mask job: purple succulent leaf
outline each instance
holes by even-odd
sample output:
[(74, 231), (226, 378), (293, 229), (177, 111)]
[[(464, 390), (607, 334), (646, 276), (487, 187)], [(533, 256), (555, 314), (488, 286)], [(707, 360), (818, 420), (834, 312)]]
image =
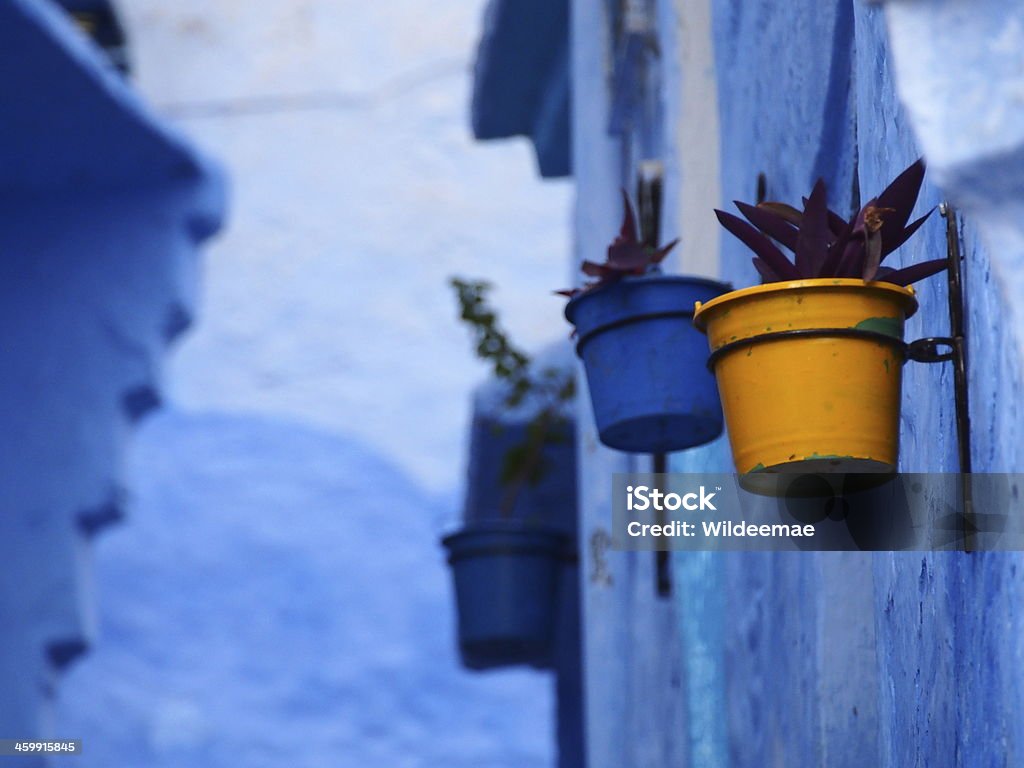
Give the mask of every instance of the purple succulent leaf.
[(619, 234), (614, 243), (637, 243), (638, 241), (636, 220), (634, 212), (627, 193), (624, 189), (620, 189), (622, 195), (624, 208), (624, 216)]
[(676, 238), (660, 248), (661, 249), (654, 250), (649, 257), (649, 264), (660, 264), (671, 250), (678, 244), (680, 238)]
[(925, 166), (923, 159), (919, 158), (896, 177), (882, 193), (878, 195), (875, 205), (882, 208), (890, 208), (894, 210), (894, 214), (886, 219), (885, 224), (897, 230), (901, 229), (905, 226), (916, 203), (923, 181)]
[(837, 271), (844, 255), (846, 247), (850, 240), (853, 224), (850, 222), (844, 224), (845, 229), (838, 237), (828, 248), (828, 253), (822, 263), (816, 276), (820, 278), (837, 276)]
[(878, 207), (877, 199), (873, 198), (866, 203), (862, 207), (853, 218), (849, 224), (852, 234), (856, 235), (865, 233), (866, 228), (865, 220), (866, 214), (869, 209)]
[(863, 233), (853, 233), (845, 246), (833, 276), (839, 278), (853, 278), (860, 277), (863, 273), (863, 267), (865, 259), (865, 239)]
[(881, 231), (883, 236), (882, 249), (882, 258), (893, 252), (905, 243), (923, 224), (930, 216), (935, 211), (934, 207), (923, 216), (913, 222), (900, 231), (895, 238), (889, 241), (885, 239), (885, 228), (884, 225)]
[(896, 269), (885, 275), (885, 283), (894, 283), (898, 286), (908, 286), (942, 271), (949, 263), (944, 259), (934, 259), (930, 261), (923, 261), (919, 264), (912, 264), (901, 269)]
[[(840, 215), (830, 209), (827, 209), (829, 240), (831, 243), (842, 234), (848, 226), (848, 222)], [(803, 196), (802, 201), (805, 209), (809, 201), (809, 198)]]
[(581, 289), (557, 290), (557, 294), (572, 298), (582, 292), (617, 281), (627, 275), (644, 275), (651, 266), (660, 263), (679, 241), (675, 240), (658, 249), (648, 247), (638, 241), (636, 219), (627, 194), (622, 190), (624, 214), (620, 232), (608, 248), (605, 263), (598, 263), (587, 260), (581, 264), (581, 270), (585, 275), (598, 279), (584, 285)]
[(835, 270), (834, 276), (844, 278), (858, 278), (863, 274), (864, 268), (867, 230), (866, 219), (867, 212), (872, 208), (877, 206), (877, 200), (873, 198), (866, 203), (851, 220), (848, 226), (849, 232), (847, 240)]
[(882, 256), (882, 239), (880, 230), (866, 232), (865, 245), (865, 257), (863, 261), (861, 278), (866, 281), (870, 281), (874, 279), (880, 264)]
[(758, 257), (753, 257), (752, 262), (765, 283), (778, 282), (782, 280), (775, 271), (764, 261)]
[(827, 191), (823, 180), (819, 179), (815, 185), (804, 211), (803, 220), (800, 227), (795, 254), (795, 264), (800, 277), (810, 278), (816, 276), (827, 256), (829, 241), (829, 233), (827, 213)]
[(799, 230), (787, 219), (769, 208), (757, 207), (738, 201), (733, 202), (747, 220), (762, 232), (792, 251), (795, 252)]
[[(918, 160), (906, 169), (876, 198), (868, 201), (849, 222), (827, 207), (827, 193), (820, 179), (810, 196), (804, 199), (804, 212), (779, 202), (762, 203), (755, 207), (737, 201), (736, 205), (747, 221), (721, 211), (715, 211), (720, 223), (755, 252), (754, 266), (765, 281), (772, 282), (808, 277), (860, 278), (866, 280), (883, 280), (901, 285), (907, 285), (935, 274), (946, 267), (946, 261), (941, 259), (899, 269), (880, 265), (886, 256), (901, 246), (918, 231), (935, 209), (909, 224), (910, 215), (918, 200), (925, 170), (923, 160)], [(794, 262), (790, 262), (776, 244), (794, 251)]]
[[(937, 259), (916, 264), (889, 272), (884, 277), (884, 282), (888, 282), (902, 286), (906, 286), (931, 276), (940, 272), (948, 266), (947, 259)], [(879, 280), (883, 278), (877, 276)]]
[(829, 209), (827, 212), (829, 229), (836, 238), (840, 238), (850, 227), (849, 222), (837, 213)]
[(886, 213), (882, 228), (882, 242), (896, 242), (908, 221), (917, 201), (925, 172), (923, 159), (919, 159), (901, 173), (877, 198), (875, 205), (880, 208), (893, 209)]
[(632, 243), (615, 241), (608, 249), (607, 260), (604, 266), (612, 270), (630, 272), (637, 270), (643, 271), (651, 260), (646, 248), (638, 243)]
[(740, 240), (768, 265), (781, 279), (798, 279), (799, 275), (795, 267), (785, 256), (769, 239), (750, 224), (736, 216), (720, 210), (715, 210), (716, 216), (723, 227)]
[(799, 227), (802, 222), (803, 216), (803, 212), (787, 204), (774, 201), (765, 201), (757, 205), (758, 209), (767, 210), (782, 218), (795, 226)]
[(581, 271), (586, 275), (593, 277), (603, 278), (614, 271), (604, 264), (588, 261), (584, 261), (581, 265)]

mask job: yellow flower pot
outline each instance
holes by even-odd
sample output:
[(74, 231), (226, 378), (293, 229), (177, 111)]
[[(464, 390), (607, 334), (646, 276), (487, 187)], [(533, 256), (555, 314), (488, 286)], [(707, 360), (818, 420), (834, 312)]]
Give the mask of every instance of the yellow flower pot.
[(828, 278), (775, 283), (735, 291), (696, 305), (694, 324), (707, 334), (712, 354), (709, 360), (716, 377), (737, 472), (895, 472), (898, 454), (904, 321), (918, 309), (913, 289), (882, 282)]

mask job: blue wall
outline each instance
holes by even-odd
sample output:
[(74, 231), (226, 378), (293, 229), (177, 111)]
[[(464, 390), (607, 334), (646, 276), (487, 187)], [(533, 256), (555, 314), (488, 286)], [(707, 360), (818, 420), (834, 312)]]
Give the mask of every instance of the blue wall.
[[(167, 345), (188, 326), (191, 318), (198, 244), (217, 229), (223, 212), (223, 189), (216, 171), (178, 137), (148, 115), (127, 86), (63, 14), (48, 4), (19, 0), (0, 5), (0, 95), (5, 107), (0, 127), (0, 200), (6, 215), (0, 233), (0, 367), (5, 372), (0, 381), (0, 487), (0, 557), (5, 567), (0, 585), (0, 734), (15, 738), (54, 738), (49, 711), (58, 677), (95, 639), (91, 583), (91, 537), (123, 515), (122, 460), (132, 425), (159, 403), (161, 359)], [(18, 759), (19, 764), (40, 764), (42, 757)]]
[[(584, 572), (590, 766), (1016, 765), (1024, 751), (1024, 718), (1020, 718), (1022, 646), (1018, 555), (809, 553), (679, 554), (674, 557), (675, 594), (669, 603), (654, 596), (651, 553), (600, 552), (588, 546)], [(892, 39), (883, 8), (858, 2), (778, 4), (768, 1), (711, 0), (720, 121), (722, 199), (707, 199), (708, 226), (714, 226), (711, 209), (754, 198), (758, 172), (766, 174), (769, 198), (798, 201), (820, 175), (828, 182), (832, 206), (846, 211), (858, 193), (865, 202), (923, 151), (899, 96), (891, 40), (902, 46), (903, 71), (914, 75), (913, 56), (941, 56), (896, 33), (912, 24), (894, 11)], [(1007, 471), (1018, 456), (1019, 335), (1000, 287), (1013, 281), (1015, 264), (993, 268), (977, 209), (970, 151), (981, 159), (988, 149), (978, 144), (929, 174), (918, 211), (948, 198), (964, 206), (963, 241), (973, 426), (973, 464), (977, 472)], [(632, 182), (638, 150), (633, 136), (608, 136), (609, 82), (604, 66), (612, 50), (607, 10), (580, 2), (573, 7), (574, 171), (578, 187), (576, 260), (601, 253), (616, 219), (614, 190)], [(901, 466), (905, 471), (956, 472), (957, 466), (951, 366), (907, 364), (905, 378)], [(608, 473), (645, 466), (644, 460), (613, 455), (596, 444), (584, 396), (581, 412), (581, 532), (586, 540), (609, 526)], [(908, 338), (949, 334), (945, 280), (939, 276), (917, 285), (922, 309), (908, 326)], [(687, 13), (687, 3), (659, 3), (661, 56), (653, 65), (668, 99), (681, 80), (671, 24)], [(945, 222), (936, 212), (921, 233), (894, 257), (897, 264), (945, 256)], [(722, 442), (672, 458), (677, 471), (732, 470)], [(723, 238), (720, 274), (740, 287), (757, 282), (742, 245)], [(1010, 162), (1001, 185), (984, 176), (986, 188), (1010, 188), (1016, 164)], [(980, 59), (972, 81), (1019, 75), (985, 71)], [(916, 3), (923, 16), (940, 6), (949, 14), (955, 3)], [(674, 163), (667, 163), (669, 189), (681, 183)], [(688, 150), (667, 143), (661, 159)], [(666, 238), (674, 236), (675, 215), (669, 212)], [(963, 29), (980, 33), (992, 26), (978, 22)], [(996, 14), (1000, 9), (988, 2), (979, 13)], [(944, 150), (936, 140), (929, 148), (939, 158)], [(953, 44), (950, 31), (934, 47)]]

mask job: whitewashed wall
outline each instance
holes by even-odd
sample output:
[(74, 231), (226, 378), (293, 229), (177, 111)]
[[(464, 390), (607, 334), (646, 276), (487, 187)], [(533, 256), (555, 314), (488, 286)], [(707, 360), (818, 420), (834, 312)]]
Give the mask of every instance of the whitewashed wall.
[(484, 3), (281, 1), (123, 0), (140, 89), (155, 108), (224, 160), (233, 181), (231, 225), (207, 259), (198, 323), (169, 368), (169, 408), (143, 431), (131, 468), (138, 501), (131, 520), (105, 541), (98, 552), (100, 640), (96, 652), (74, 670), (63, 695), (61, 722), (92, 737), (81, 767), (137, 763), (151, 766), (372, 765), (403, 766), (547, 766), (554, 760), (551, 678), (525, 670), (470, 676), (457, 665), (450, 588), (437, 536), (458, 517), (471, 389), (485, 375), (458, 323), (447, 276), (483, 276), (499, 285), (494, 297), (517, 340), (531, 348), (567, 333), (553, 289), (566, 286), (570, 188), (537, 180), (526, 142), (474, 145), (468, 127), (470, 71)]

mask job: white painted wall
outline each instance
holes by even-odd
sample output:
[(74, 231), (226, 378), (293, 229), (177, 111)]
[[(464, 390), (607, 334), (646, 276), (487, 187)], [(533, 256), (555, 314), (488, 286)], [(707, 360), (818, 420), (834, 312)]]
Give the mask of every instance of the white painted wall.
[(176, 401), (184, 408), (270, 414), (353, 434), (387, 454), (432, 491), (450, 491), (460, 480), (466, 392), (484, 371), (472, 358), (464, 331), (454, 322), (454, 303), (445, 282), (449, 274), (482, 275), (501, 286), (495, 297), (520, 343), (535, 346), (565, 333), (561, 300), (549, 292), (567, 285), (569, 183), (538, 181), (530, 147), (525, 141), (474, 144), (468, 126), (470, 73), (484, 2), (421, 3), (399, 0), (371, 4), (325, 0), (271, 0), (267, 2), (126, 0), (123, 5), (134, 40), (139, 85), (161, 113), (174, 118), (226, 162), (233, 176), (234, 210), (230, 228), (209, 256), (202, 323), (183, 346), (171, 378)]
[(680, 245), (676, 248), (683, 273), (717, 278), (719, 274), (719, 246), (720, 230), (707, 203), (721, 198), (718, 96), (711, 25), (711, 0), (675, 0), (671, 3), (662, 3), (663, 13), (669, 16), (661, 26), (674, 44), (670, 55), (677, 63), (667, 85), (677, 87), (665, 96), (671, 110), (667, 116), (668, 134), (672, 140), (666, 150), (673, 155), (678, 166), (678, 208)]
[(227, 165), (233, 185), (230, 227), (208, 254), (198, 323), (169, 368), (170, 409), (143, 428), (129, 473), (138, 500), (130, 521), (101, 541), (97, 555), (100, 623), (97, 650), (72, 671), (62, 693), (61, 733), (86, 733), (90, 744), (80, 768), (117, 765), (178, 766), (545, 766), (553, 762), (552, 678), (526, 669), (472, 676), (457, 668), (451, 592), (437, 537), (458, 513), (471, 389), (485, 373), (474, 359), (445, 280), (452, 274), (487, 277), (501, 286), (494, 296), (517, 340), (530, 348), (568, 333), (554, 289), (567, 286), (569, 184), (539, 182), (526, 141), (477, 145), (468, 129), (469, 74), (484, 3), (340, 2), (329, 0), (208, 1), (123, 0), (140, 89), (153, 105)]

